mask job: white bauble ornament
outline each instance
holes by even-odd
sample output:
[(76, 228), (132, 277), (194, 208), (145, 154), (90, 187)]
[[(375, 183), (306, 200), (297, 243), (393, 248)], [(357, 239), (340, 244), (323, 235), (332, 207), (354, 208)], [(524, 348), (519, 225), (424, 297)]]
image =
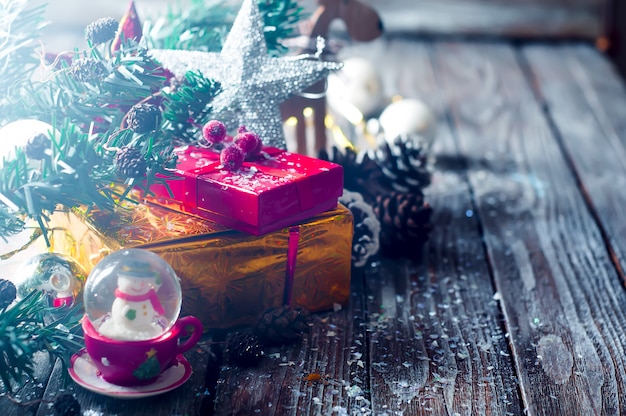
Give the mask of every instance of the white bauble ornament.
[(381, 114), (379, 118), (380, 125), (384, 133), (384, 136), (391, 147), (398, 136), (403, 140), (412, 140), (419, 143), (415, 143), (415, 147), (422, 146), (429, 149), (436, 136), (436, 121), (434, 116), (430, 109), (422, 102), (416, 99), (405, 99), (390, 104)]
[(351, 107), (358, 110), (362, 116), (368, 116), (376, 112), (381, 108), (383, 100), (383, 92), (382, 83), (378, 72), (375, 66), (367, 60), (359, 57), (352, 57), (344, 60), (342, 69), (336, 72), (329, 74), (328, 79), (327, 99), (329, 107), (339, 113), (343, 114), (351, 109), (346, 109), (346, 107)]
[(22, 119), (7, 124), (0, 129), (0, 165), (3, 159), (12, 160), (16, 155), (15, 149), (24, 147), (33, 136), (40, 134), (44, 134), (48, 136), (55, 130), (51, 125), (42, 121), (34, 119)]

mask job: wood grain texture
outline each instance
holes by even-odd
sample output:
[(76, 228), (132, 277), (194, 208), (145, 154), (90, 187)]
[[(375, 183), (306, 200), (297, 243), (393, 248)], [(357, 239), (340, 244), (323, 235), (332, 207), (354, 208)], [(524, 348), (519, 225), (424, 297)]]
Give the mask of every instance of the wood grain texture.
[(433, 207), (435, 228), (426, 251), (426, 263), (419, 265), (411, 261), (383, 260), (378, 273), (370, 273), (368, 281), (370, 332), (370, 358), (373, 413), (428, 415), (522, 414), (522, 405), (508, 343), (483, 246), (464, 170), (466, 166), (464, 155), (458, 154), (447, 119), (446, 106), (440, 94), (426, 44), (395, 38), (356, 47), (346, 53), (385, 63), (380, 69), (385, 95), (421, 99), (432, 109), (438, 120), (437, 140), (433, 150), (436, 162), (432, 185), (427, 189), (427, 199)]
[(534, 80), (533, 84), (537, 94), (549, 110), (548, 115), (552, 121), (582, 187), (601, 224), (612, 254), (618, 263), (622, 278), (626, 280), (626, 224), (623, 220), (624, 207), (626, 203), (626, 193), (617, 191), (626, 188), (626, 151), (624, 139), (626, 135), (626, 93), (624, 85), (609, 62), (595, 50), (585, 45), (568, 45), (555, 48), (535, 45), (523, 48), (523, 57), (527, 62), (529, 74)]
[[(9, 395), (14, 399), (12, 401), (6, 394), (0, 395), (0, 407), (7, 416), (13, 416), (32, 415), (41, 404), (38, 400), (42, 399), (49, 378), (53, 368), (48, 358), (47, 353), (39, 352), (34, 354), (34, 364), (33, 381), (27, 382), (21, 388), (17, 388)], [(14, 400), (17, 401), (22, 404), (15, 404)]]
[[(625, 317), (618, 305), (626, 303), (626, 296), (604, 245), (600, 231), (586, 205), (575, 179), (518, 63), (515, 51), (505, 44), (467, 44), (443, 43), (434, 47), (435, 69), (453, 122), (461, 151), (470, 161), (468, 175), (483, 228), (485, 241), (510, 336), (526, 408), (530, 414), (615, 414), (624, 407), (624, 338), (621, 334)], [(598, 148), (589, 157), (593, 157), (603, 149)]]
[(607, 0), (584, 0), (574, 1), (560, 0), (554, 1), (532, 0), (413, 0), (408, 4), (407, 0), (391, 0), (383, 2), (379, 0), (363, 0), (379, 11), (387, 32), (431, 33), (444, 35), (457, 34), (528, 37), (581, 37), (594, 38), (606, 32), (605, 23)]
[[(365, 328), (365, 312), (363, 308), (363, 275), (356, 273), (352, 279), (353, 293), (348, 307), (339, 311), (314, 315), (310, 331), (300, 343), (266, 350), (267, 358), (257, 367), (247, 369), (228, 365), (224, 366), (216, 390), (215, 415), (286, 415), (343, 414), (359, 414), (369, 408), (369, 389), (367, 375), (367, 336)], [(313, 373), (324, 377), (320, 380), (307, 381), (307, 377)]]

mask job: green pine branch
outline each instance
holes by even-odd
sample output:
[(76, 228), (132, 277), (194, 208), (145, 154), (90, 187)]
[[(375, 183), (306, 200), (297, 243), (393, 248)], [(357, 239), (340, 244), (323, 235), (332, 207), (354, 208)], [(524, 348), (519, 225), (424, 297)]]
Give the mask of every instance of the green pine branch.
[(60, 312), (57, 309), (42, 307), (46, 295), (40, 291), (33, 291), (10, 307), (0, 310), (0, 377), (6, 390), (11, 391), (14, 383), (21, 385), (25, 377), (32, 378), (34, 370), (34, 354), (39, 351), (45, 351), (49, 353), (51, 360), (59, 359), (68, 367), (71, 355), (77, 352), (84, 344), (79, 320), (83, 317), (82, 305), (76, 305), (64, 311), (62, 315), (49, 320)]
[[(190, 4), (183, 6), (179, 4), (176, 8), (171, 8), (166, 15), (155, 20), (147, 22), (148, 32), (148, 41), (151, 47), (169, 49), (197, 50), (211, 52), (219, 52), (227, 36), (237, 14), (241, 2), (226, 4), (219, 0), (192, 0)], [(264, 33), (269, 53), (283, 53), (286, 49), (280, 42), (296, 35), (297, 24), (303, 17), (303, 8), (299, 6), (297, 0), (258, 0), (260, 12), (264, 15), (265, 29)]]
[(190, 142), (198, 139), (198, 135), (201, 130), (200, 126), (207, 122), (212, 109), (211, 104), (216, 95), (221, 91), (221, 87), (219, 83), (207, 78), (200, 73), (190, 71), (186, 75), (183, 81), (177, 86), (168, 91), (163, 91), (164, 105), (163, 116), (167, 124), (166, 129), (170, 130), (174, 136), (186, 142)]

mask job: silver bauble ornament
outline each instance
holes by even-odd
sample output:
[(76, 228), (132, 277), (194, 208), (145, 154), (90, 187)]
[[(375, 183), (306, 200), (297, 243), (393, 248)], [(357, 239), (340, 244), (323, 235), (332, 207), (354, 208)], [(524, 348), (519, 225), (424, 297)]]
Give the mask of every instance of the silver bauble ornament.
[(34, 256), (21, 265), (17, 270), (13, 280), (16, 285), (18, 299), (25, 297), (29, 293), (36, 290), (44, 292), (49, 306), (59, 307), (73, 304), (84, 286), (87, 275), (82, 267), (72, 258), (56, 253), (43, 253)]

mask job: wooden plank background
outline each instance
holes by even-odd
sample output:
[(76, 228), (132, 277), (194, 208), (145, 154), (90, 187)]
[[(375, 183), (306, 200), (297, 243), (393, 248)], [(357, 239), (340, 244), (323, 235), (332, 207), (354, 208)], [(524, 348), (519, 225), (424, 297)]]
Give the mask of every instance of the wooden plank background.
[(609, 0), (384, 0), (362, 0), (378, 10), (388, 31), (409, 33), (462, 34), (525, 37), (577, 37), (594, 38), (606, 33), (606, 22), (609, 17)]
[[(378, 11), (388, 33), (424, 33), (450, 35), (454, 34), (543, 38), (549, 37), (568, 38), (594, 38), (608, 34), (608, 25), (613, 16), (610, 7), (610, 0), (360, 0)], [(46, 40), (49, 50), (59, 51), (86, 46), (82, 34), (85, 26), (99, 17), (111, 17), (120, 18), (127, 8), (129, 0), (113, 0), (93, 2), (87, 8), (81, 0), (31, 0), (35, 3), (47, 4), (48, 15), (51, 25), (46, 31)], [(153, 19), (165, 13), (170, 5), (189, 4), (190, 0), (135, 0), (141, 20)], [(315, 10), (317, 0), (300, 0), (301, 4), (309, 14)]]

